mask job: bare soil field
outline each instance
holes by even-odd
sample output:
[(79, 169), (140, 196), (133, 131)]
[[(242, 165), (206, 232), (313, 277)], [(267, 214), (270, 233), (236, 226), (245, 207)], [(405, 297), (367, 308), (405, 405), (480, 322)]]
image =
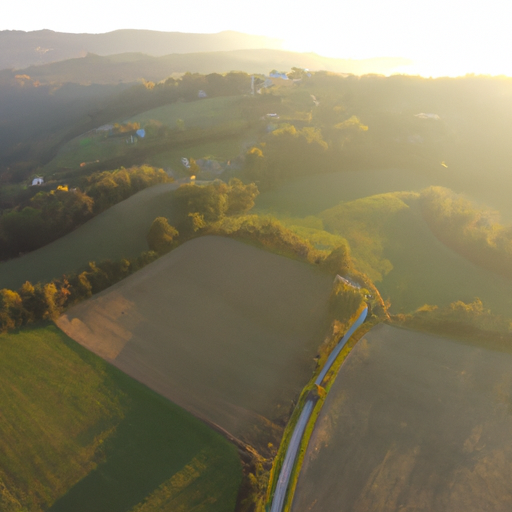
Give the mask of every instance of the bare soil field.
[(218, 425), (233, 435), (265, 452), (268, 443), (278, 441), (294, 400), (308, 380), (315, 365), (314, 358), (328, 328), (327, 309), (333, 279), (309, 265), (279, 256), (227, 238), (204, 237), (190, 241), (104, 292), (70, 310), (57, 321), (59, 327), (74, 339), (128, 374), (199, 417)]
[(344, 510), (354, 512), (480, 512), (485, 510), (503, 512), (512, 510), (512, 356), (445, 339), (381, 324), (370, 331), (355, 347), (345, 361), (323, 407), (306, 453), (292, 508), (292, 512)]

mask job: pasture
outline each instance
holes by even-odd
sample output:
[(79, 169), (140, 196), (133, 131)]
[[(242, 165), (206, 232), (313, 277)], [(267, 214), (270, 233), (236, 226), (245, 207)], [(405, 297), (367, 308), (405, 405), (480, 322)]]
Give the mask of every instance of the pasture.
[(354, 512), (394, 512), (419, 509), (424, 512), (479, 512), (483, 510), (505, 512), (511, 510), (512, 447), (511, 432), (512, 355), (488, 350), (462, 343), (381, 324), (375, 327), (359, 341), (342, 366), (322, 409), (306, 452), (291, 512), (338, 510), (350, 510)]
[(37, 250), (11, 260), (0, 263), (0, 288), (16, 289), (28, 280), (34, 283), (40, 281), (44, 282), (59, 277), (63, 274), (79, 270), (90, 261), (99, 261), (107, 259), (119, 259), (125, 257), (135, 257), (148, 249), (145, 237), (154, 219), (159, 216), (172, 217), (173, 213), (170, 194), (179, 184), (169, 183), (148, 188), (112, 207), (63, 237)]
[[(205, 148), (203, 153), (202, 147), (204, 143), (165, 143), (165, 139), (151, 132), (151, 122), (161, 123), (171, 129), (211, 129), (219, 127), (226, 129), (246, 128), (242, 103), (244, 97), (234, 96), (229, 97), (206, 98), (196, 101), (174, 103), (146, 111), (131, 118), (117, 121), (121, 124), (138, 122), (147, 132), (146, 137), (128, 145), (130, 135), (108, 136), (106, 132), (93, 131), (80, 135), (63, 146), (53, 160), (43, 167), (43, 174), (50, 174), (59, 169), (78, 169), (82, 163), (93, 164), (97, 161), (102, 162), (120, 157), (140, 159), (139, 151), (144, 150), (146, 157), (145, 163), (162, 162), (162, 166), (178, 167), (179, 158), (168, 159), (157, 155), (170, 151), (178, 151), (181, 156), (191, 156), (198, 159), (209, 155), (213, 148)], [(234, 144), (228, 146), (227, 141), (221, 141), (223, 148), (228, 147), (228, 159), (239, 155), (239, 151), (232, 154)], [(188, 149), (193, 148), (190, 155), (182, 155), (183, 151)], [(221, 153), (225, 154), (227, 150), (223, 149)]]
[(425, 304), (446, 305), (457, 300), (470, 302), (477, 296), (495, 313), (511, 318), (512, 304), (512, 281), (493, 273), (470, 262), (441, 243), (432, 233), (421, 215), (415, 194), (400, 192), (369, 197), (345, 203), (319, 214), (319, 218), (323, 221), (324, 229), (347, 239), (359, 268), (366, 272), (374, 279), (383, 297), (391, 300), (391, 313), (409, 312)]
[(495, 313), (510, 317), (512, 309), (511, 281), (472, 263), (445, 246), (433, 235), (422, 217), (414, 194), (430, 184), (440, 184), (450, 180), (442, 172), (429, 175), (394, 169), (396, 170), (350, 171), (301, 178), (287, 183), (274, 190), (263, 193), (256, 199), (255, 213), (272, 213), (294, 231), (310, 240), (321, 249), (331, 247), (344, 238), (349, 242), (357, 267), (374, 279), (384, 299), (391, 300), (391, 313), (404, 313), (412, 311), (425, 304), (445, 305), (457, 300), (470, 302), (477, 296)]
[(315, 366), (314, 358), (328, 328), (328, 301), (333, 278), (307, 264), (279, 256), (230, 239), (219, 237), (201, 237), (186, 243), (116, 285), (67, 311), (57, 322), (60, 328), (75, 340), (136, 379), (199, 417), (216, 424), (264, 453), (268, 452), (268, 443), (278, 443), (295, 400), (310, 377)]
[(54, 326), (49, 324), (0, 336), (0, 392), (1, 396), (0, 435), (2, 442), (0, 453), (0, 510), (6, 512), (31, 511), (114, 512), (160, 510), (197, 510), (203, 512), (221, 512), (234, 510), (236, 498), (241, 479), (241, 465), (235, 448), (223, 438), (191, 415), (120, 372), (77, 344)]

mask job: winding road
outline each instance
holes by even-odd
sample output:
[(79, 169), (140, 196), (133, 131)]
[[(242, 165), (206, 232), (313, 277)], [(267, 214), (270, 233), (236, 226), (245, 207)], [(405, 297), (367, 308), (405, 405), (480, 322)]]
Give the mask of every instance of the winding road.
[[(295, 427), (285, 456), (277, 484), (275, 489), (271, 508), (269, 512), (281, 512), (282, 510), (289, 482), (294, 465), (300, 446), (303, 435), (316, 402), (315, 398), (309, 397), (306, 402)], [(358, 317), (337, 345), (327, 360), (322, 370), (315, 381), (315, 384), (321, 385), (322, 381), (343, 348), (358, 327), (362, 325), (366, 318), (368, 313), (368, 307), (365, 307)]]

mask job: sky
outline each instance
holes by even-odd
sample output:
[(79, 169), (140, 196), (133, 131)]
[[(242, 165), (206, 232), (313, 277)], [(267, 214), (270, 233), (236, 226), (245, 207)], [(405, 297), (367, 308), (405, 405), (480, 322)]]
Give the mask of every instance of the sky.
[(204, 0), (186, 1), (164, 0), (124, 1), (92, 0), (85, 2), (61, 2), (57, 0), (19, 0), (3, 6), (0, 21), (0, 30), (38, 30), (44, 28), (62, 32), (77, 32), (100, 33), (124, 28), (203, 33), (215, 33), (225, 29), (280, 38), (285, 41), (284, 48), (296, 51), (311, 51), (327, 56), (344, 58), (401, 57), (412, 59), (415, 63), (399, 71), (427, 76), (462, 75), (467, 73), (506, 74), (512, 76), (512, 32), (508, 26), (512, 11), (512, 4), (504, 0), (354, 0), (318, 0), (306, 3), (300, 0), (261, 0), (248, 2), (243, 0)]

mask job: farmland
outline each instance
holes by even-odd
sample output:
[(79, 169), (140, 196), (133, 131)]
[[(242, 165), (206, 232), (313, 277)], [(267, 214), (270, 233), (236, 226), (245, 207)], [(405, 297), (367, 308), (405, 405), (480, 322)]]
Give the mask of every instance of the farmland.
[(379, 325), (370, 331), (354, 348), (341, 369), (324, 405), (305, 456), (292, 511), (342, 510), (386, 512), (405, 510), (438, 511), (442, 510), (475, 512), (483, 510), (508, 511), (512, 505), (510, 489), (512, 445), (509, 434), (512, 424), (510, 413), (510, 399), (512, 384), (510, 373), (511, 355), (424, 334)]
[(241, 477), (240, 463), (235, 448), (197, 419), (126, 376), (74, 342), (53, 326), (47, 325), (0, 336), (0, 385), (2, 400), (0, 427), (2, 446), (0, 453), (0, 510), (7, 512), (26, 510), (32, 512), (46, 510), (59, 511), (108, 512), (160, 510), (170, 507), (174, 510), (226, 511), (233, 510)]
[(313, 359), (328, 327), (327, 303), (332, 283), (331, 277), (304, 263), (281, 257), (239, 242), (219, 237), (202, 237), (188, 242), (116, 285), (71, 309), (57, 323), (68, 335), (133, 377), (196, 415), (216, 424), (265, 453), (269, 444), (278, 442), (291, 406), (310, 376), (315, 364)]

